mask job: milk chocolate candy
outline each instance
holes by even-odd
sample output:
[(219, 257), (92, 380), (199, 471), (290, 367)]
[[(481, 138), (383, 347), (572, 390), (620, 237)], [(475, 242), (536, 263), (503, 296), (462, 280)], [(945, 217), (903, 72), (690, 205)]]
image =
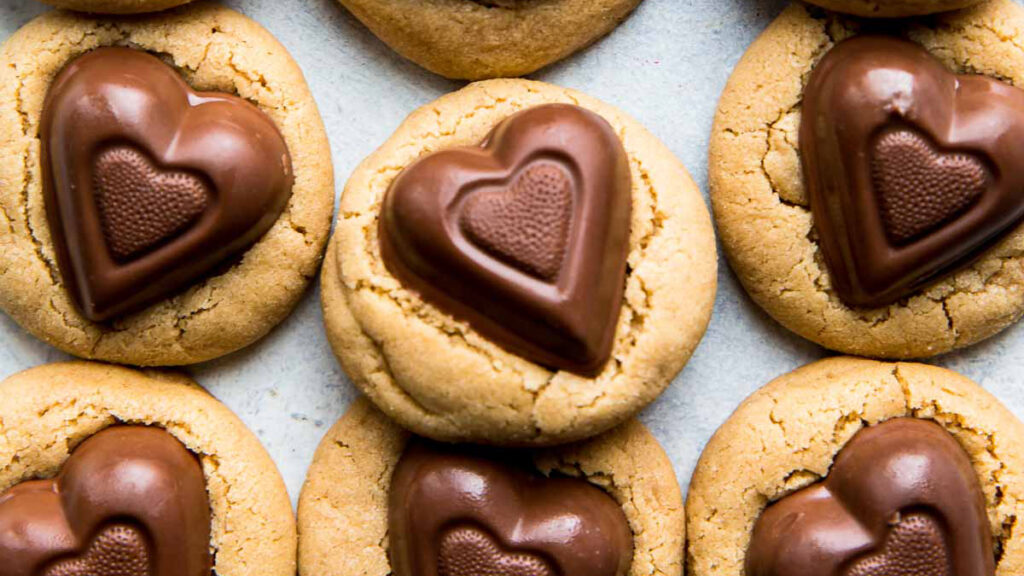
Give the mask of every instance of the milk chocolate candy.
[(516, 464), (517, 456), (506, 451), (486, 456), (477, 449), (452, 447), (415, 439), (402, 457), (392, 477), (389, 499), (389, 528), (391, 565), (393, 576), (569, 576), (627, 576), (633, 555), (632, 534), (621, 507), (608, 495), (583, 479), (547, 478)]
[(969, 263), (1016, 226), (1024, 215), (1024, 91), (984, 76), (954, 75), (920, 46), (905, 40), (880, 36), (859, 36), (836, 45), (815, 68), (804, 93), (800, 142), (804, 174), (820, 245), (836, 293), (848, 306), (875, 307), (893, 303), (927, 284)]
[(123, 426), (106, 429), (83, 442), (72, 454), (55, 479), (22, 482), (0, 496), (0, 573), (4, 576), (207, 576), (211, 575), (210, 530), (210, 511), (203, 472), (197, 459), (172, 436), (163, 430), (138, 426)]
[(148, 53), (126, 48), (101, 48), (71, 61), (55, 79), (48, 92), (42, 116), (43, 182), (48, 220), (63, 281), (74, 303), (88, 320), (100, 322), (138, 310), (177, 293), (249, 247), (272, 226), (287, 204), (293, 182), (289, 152), (275, 124), (254, 106), (232, 95), (194, 92), (173, 69)]
[(627, 155), (612, 127), (597, 114), (575, 106), (555, 104), (531, 108), (509, 117), (478, 147), (445, 150), (426, 156), (404, 170), (394, 181), (385, 198), (380, 218), (380, 244), (385, 265), (398, 279), (444, 311), (468, 322), (473, 328), (507, 350), (545, 366), (590, 376), (600, 372), (610, 356), (624, 289), (630, 227), (631, 181)]
[(768, 507), (755, 525), (746, 560), (746, 576), (993, 576), (994, 554), (983, 492), (967, 454), (950, 434), (933, 422), (907, 418), (894, 420), (860, 431), (838, 455), (825, 481), (795, 493)]

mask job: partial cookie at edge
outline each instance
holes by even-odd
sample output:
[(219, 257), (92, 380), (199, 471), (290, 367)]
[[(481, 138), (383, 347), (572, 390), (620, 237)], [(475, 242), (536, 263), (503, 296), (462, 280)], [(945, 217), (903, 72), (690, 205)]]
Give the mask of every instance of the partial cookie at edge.
[(499, 0), (495, 2), (480, 2), (476, 0), (401, 0), (386, 2), (371, 0), (339, 0), (343, 5), (376, 35), (399, 54), (433, 72), (449, 78), (470, 80), (523, 76), (571, 55), (608, 34), (635, 9), (641, 0), (551, 0), (541, 3), (518, 0)]
[(21, 481), (55, 475), (76, 446), (100, 430), (118, 424), (154, 425), (165, 429), (199, 457), (207, 482), (212, 514), (212, 548), (215, 554), (215, 572), (222, 576), (292, 576), (295, 572), (296, 529), (289, 498), (280, 474), (258, 439), (227, 407), (185, 377), (172, 373), (139, 371), (97, 363), (77, 362), (42, 366), (15, 375), (0, 383), (0, 486), (0, 492)]
[[(390, 477), (410, 436), (361, 397), (325, 436), (316, 453), (299, 501), (299, 572), (304, 576), (347, 576), (351, 574), (386, 576), (391, 573), (387, 553), (387, 506)], [(554, 471), (575, 477), (583, 477), (606, 490), (621, 504), (634, 533), (635, 551), (630, 576), (681, 576), (684, 521), (680, 491), (669, 460), (655, 439), (639, 422), (634, 420), (599, 438), (575, 445), (543, 451), (534, 459), (540, 471), (546, 474)]]
[[(866, 310), (847, 308), (834, 293), (815, 240), (813, 223), (803, 184), (797, 138), (803, 87), (813, 66), (832, 45), (863, 27), (880, 24), (826, 13), (795, 2), (751, 46), (734, 71), (721, 98), (710, 142), (709, 179), (716, 223), (732, 267), (752, 298), (780, 323), (800, 335), (829, 348), (851, 354), (888, 358), (928, 357), (978, 342), (1009, 326), (1024, 313), (1024, 226), (1016, 229), (971, 266), (937, 282), (904, 301), (885, 308)], [(1024, 36), (1024, 9), (1009, 0), (992, 0), (974, 8), (903, 23), (909, 38), (923, 45), (954, 71), (985, 74), (1024, 84), (1024, 56), (1011, 39)]]
[(889, 18), (916, 16), (961, 9), (977, 3), (983, 0), (805, 0), (808, 2), (832, 10), (864, 17)]
[(58, 8), (91, 13), (122, 14), (137, 14), (161, 11), (191, 2), (193, 0), (38, 0), (41, 2)]
[[(97, 17), (54, 11), (33, 20), (8, 39), (0, 53), (0, 307), (34, 335), (76, 356), (140, 365), (182, 365), (212, 359), (253, 343), (289, 314), (317, 271), (329, 230), (334, 198), (332, 162), (321, 118), (300, 70), (284, 49), (267, 31), (241, 14), (211, 3), (202, 2), (159, 14), (133, 18)], [(169, 299), (107, 325), (90, 323), (77, 312), (63, 287), (46, 219), (41, 183), (39, 123), (43, 101), (52, 79), (72, 57), (105, 45), (130, 45), (164, 56), (196, 90), (235, 93), (258, 106), (278, 125), (289, 147), (296, 179), (289, 205), (271, 229), (233, 265)]]
[[(620, 423), (657, 397), (683, 367), (707, 328), (716, 287), (716, 257), (712, 228), (699, 191), (677, 159), (644, 128), (615, 109), (575, 91), (525, 80), (499, 80), (478, 83), (446, 96), (412, 114), (393, 136), (353, 172), (343, 195), (338, 224), (322, 274), (322, 292), (328, 336), (348, 375), (383, 411), (420, 435), (448, 441), (474, 441), (518, 445), (554, 444), (588, 437)], [(590, 380), (565, 372), (553, 373), (503, 350), (463, 324), (428, 305), (389, 274), (380, 259), (377, 232), (379, 206), (390, 182), (416, 158), (439, 149), (478, 144), (498, 121), (521, 109), (552, 102), (574, 103), (597, 112), (610, 122), (622, 140), (633, 170), (633, 217), (625, 300), (610, 363), (602, 375)]]
[(903, 416), (933, 420), (950, 432), (967, 452), (981, 482), (994, 539), (1002, 546), (995, 576), (1013, 576), (1024, 571), (1024, 537), (1015, 530), (1017, 519), (1024, 515), (1024, 456), (1018, 448), (1024, 441), (1024, 425), (989, 393), (959, 374), (933, 366), (908, 363), (888, 363), (845, 357), (822, 360), (776, 379), (745, 400), (708, 443), (694, 473), (687, 501), (687, 573), (693, 576), (742, 576), (745, 556), (754, 524), (767, 505), (826, 476), (836, 455), (858, 430), (868, 425)]

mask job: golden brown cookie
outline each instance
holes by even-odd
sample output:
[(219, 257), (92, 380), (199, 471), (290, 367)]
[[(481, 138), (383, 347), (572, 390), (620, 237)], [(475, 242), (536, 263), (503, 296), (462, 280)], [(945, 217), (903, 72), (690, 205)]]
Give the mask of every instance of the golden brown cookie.
[(965, 451), (980, 483), (994, 544), (997, 576), (1019, 574), (1024, 567), (1024, 539), (1013, 527), (1024, 510), (1024, 454), (1018, 449), (1024, 439), (1024, 425), (990, 394), (962, 375), (941, 368), (913, 363), (888, 363), (845, 357), (823, 360), (778, 378), (748, 398), (715, 434), (700, 458), (687, 499), (687, 573), (696, 576), (742, 576), (748, 548), (756, 521), (768, 505), (826, 478), (837, 455), (858, 431), (897, 418), (908, 417), (937, 423), (949, 433)]
[[(553, 444), (590, 437), (623, 422), (659, 395), (684, 366), (707, 327), (716, 288), (716, 256), (712, 229), (699, 191), (679, 161), (643, 127), (614, 108), (572, 90), (526, 80), (497, 80), (474, 84), (415, 111), (379, 150), (364, 161), (351, 176), (343, 194), (341, 213), (322, 275), (322, 294), (328, 337), (347, 374), (385, 413), (418, 434), (437, 439), (523, 445)], [(585, 377), (569, 371), (546, 369), (493, 343), (468, 325), (428, 303), (390, 274), (382, 260), (378, 237), (382, 199), (397, 176), (415, 160), (433, 151), (479, 144), (494, 126), (514, 113), (550, 103), (572, 103), (603, 116), (622, 143), (631, 171), (632, 210), (624, 297), (609, 361), (596, 377)]]
[[(383, 576), (393, 573), (389, 558), (388, 503), (392, 474), (411, 437), (362, 398), (330, 430), (318, 448), (301, 495), (299, 505), (300, 545), (300, 575), (338, 576), (356, 573)], [(679, 576), (682, 572), (683, 518), (681, 497), (672, 467), (661, 447), (641, 423), (634, 420), (600, 437), (579, 444), (535, 452), (532, 457), (537, 470), (547, 476), (553, 473), (586, 480), (612, 496), (621, 506), (633, 535), (634, 552), (629, 575)]]
[[(814, 10), (798, 3), (789, 7), (749, 49), (735, 70), (721, 98), (710, 142), (709, 179), (716, 221), (729, 261), (750, 296), (781, 324), (804, 337), (832, 349), (858, 355), (891, 358), (928, 357), (978, 342), (1009, 326), (1024, 313), (1024, 274), (1021, 267), (1024, 229), (1016, 228), (967, 266), (891, 304), (875, 308), (854, 308), (841, 301), (824, 261), (804, 179), (798, 142), (804, 89), (814, 65), (840, 40), (877, 29), (878, 21), (860, 20)], [(1024, 32), (1024, 10), (1010, 0), (993, 0), (970, 9), (902, 23), (900, 28), (906, 37), (924, 47), (952, 72), (986, 75), (1019, 86), (1024, 82), (1024, 58), (1014, 43)]]
[[(0, 306), (23, 327), (47, 342), (77, 356), (138, 365), (184, 365), (219, 357), (257, 341), (291, 312), (316, 272), (329, 231), (334, 194), (329, 147), (318, 111), (299, 68), (280, 44), (256, 23), (229, 9), (211, 3), (200, 3), (154, 15), (128, 18), (86, 16), (54, 11), (35, 19), (9, 38), (0, 52), (0, 214)], [(59, 268), (43, 196), (40, 125), (44, 101), (53, 79), (70, 60), (104, 46), (128, 46), (162, 56), (194, 90), (236, 94), (253, 104), (277, 126), (289, 150), (294, 183), (282, 213), (263, 235), (243, 253), (192, 285), (142, 310), (101, 323), (89, 321), (72, 302)]]
[(913, 16), (960, 9), (978, 3), (980, 0), (808, 0), (809, 2), (831, 10), (867, 17), (877, 17), (884, 18)]
[(0, 492), (29, 479), (49, 478), (58, 472), (76, 446), (101, 431), (120, 424), (152, 426), (166, 430), (200, 459), (209, 497), (214, 572), (225, 576), (240, 575), (288, 576), (295, 573), (296, 530), (289, 499), (279, 472), (259, 441), (230, 410), (185, 377), (164, 372), (145, 372), (95, 363), (78, 362), (43, 366), (12, 376), (0, 384)]
[(523, 76), (564, 58), (596, 41), (613, 30), (639, 4), (640, 0), (485, 0), (340, 0), (342, 4), (382, 40), (401, 55), (431, 71), (450, 78), (471, 80)]
[(134, 14), (161, 11), (187, 3), (193, 0), (39, 0), (45, 3), (59, 8), (91, 13), (122, 14)]

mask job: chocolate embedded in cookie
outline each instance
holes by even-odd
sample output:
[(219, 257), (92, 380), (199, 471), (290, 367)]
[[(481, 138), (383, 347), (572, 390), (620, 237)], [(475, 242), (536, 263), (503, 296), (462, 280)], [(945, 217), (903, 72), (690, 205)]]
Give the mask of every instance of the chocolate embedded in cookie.
[(861, 431), (842, 449), (825, 481), (792, 494), (770, 506), (757, 521), (746, 560), (746, 576), (990, 576), (995, 572), (992, 540), (982, 490), (969, 457), (952, 436), (934, 422), (901, 417)]
[(173, 69), (147, 53), (126, 48), (101, 48), (72, 61), (53, 82), (44, 105), (41, 130), (44, 160), (44, 185), (48, 220), (65, 285), (82, 314), (92, 321), (102, 321), (140, 309), (174, 294), (249, 247), (275, 223), (290, 197), (293, 178), (288, 149), (274, 123), (254, 106), (232, 95), (193, 92)]
[(0, 496), (0, 557), (4, 562), (4, 576), (208, 576), (211, 570), (210, 537), (210, 510), (203, 473), (197, 459), (169, 433), (156, 428), (125, 426), (110, 428), (90, 437), (73, 452), (56, 479), (23, 482)]
[(922, 48), (910, 42), (889, 37), (859, 36), (836, 45), (815, 68), (804, 94), (800, 141), (804, 172), (821, 248), (836, 291), (845, 303), (855, 306), (883, 306), (906, 296), (926, 283), (969, 263), (1018, 224), (1024, 215), (1024, 91), (992, 78), (953, 74)]
[(381, 252), (386, 266), (396, 277), (445, 311), (469, 322), (474, 328), (503, 347), (543, 365), (594, 376), (609, 359), (623, 295), (630, 228), (631, 182), (627, 156), (613, 128), (597, 114), (572, 105), (542, 105), (517, 113), (498, 125), (480, 147), (445, 150), (425, 157), (403, 171), (385, 196), (380, 221)]
[(406, 450), (393, 474), (389, 499), (390, 552), (392, 571), (397, 576), (475, 576), (486, 574), (525, 576), (549, 576), (580, 574), (591, 576), (626, 576), (632, 563), (633, 539), (629, 524), (617, 502), (592, 484), (579, 479), (543, 477), (510, 464), (464, 449), (416, 440)]

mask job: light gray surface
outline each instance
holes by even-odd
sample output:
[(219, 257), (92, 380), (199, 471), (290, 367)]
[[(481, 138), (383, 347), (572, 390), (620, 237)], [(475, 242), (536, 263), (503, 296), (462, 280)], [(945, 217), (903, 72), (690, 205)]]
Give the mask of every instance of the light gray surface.
[[(718, 96), (743, 50), (786, 4), (784, 0), (646, 0), (630, 20), (594, 47), (532, 77), (575, 88), (620, 107), (644, 124), (683, 160), (701, 187), (706, 190), (707, 140)], [(226, 3), (268, 27), (291, 52), (305, 72), (326, 123), (332, 147), (338, 192), (356, 165), (384, 141), (411, 110), (461, 86), (428, 73), (396, 56), (332, 0), (231, 0)], [(291, 317), (262, 342), (221, 360), (190, 368), (189, 373), (236, 412), (257, 433), (281, 469), (294, 502), (297, 498), (314, 451), (323, 435), (356, 395), (329, 349), (323, 332), (318, 293), (314, 288)], [(718, 298), (710, 328), (693, 359), (667, 392), (641, 415), (671, 456), (684, 491), (704, 443), (745, 397), (772, 378), (826, 355), (825, 351), (778, 326), (749, 300), (722, 258), (720, 266)], [(997, 395), (1019, 415), (1024, 417), (1024, 338), (1024, 327), (1018, 326), (970, 350), (936, 359), (937, 363), (967, 374)], [(66, 359), (63, 354), (37, 341), (0, 313), (0, 378), (39, 364)], [(45, 8), (30, 0), (0, 0), (0, 38), (5, 38)]]

